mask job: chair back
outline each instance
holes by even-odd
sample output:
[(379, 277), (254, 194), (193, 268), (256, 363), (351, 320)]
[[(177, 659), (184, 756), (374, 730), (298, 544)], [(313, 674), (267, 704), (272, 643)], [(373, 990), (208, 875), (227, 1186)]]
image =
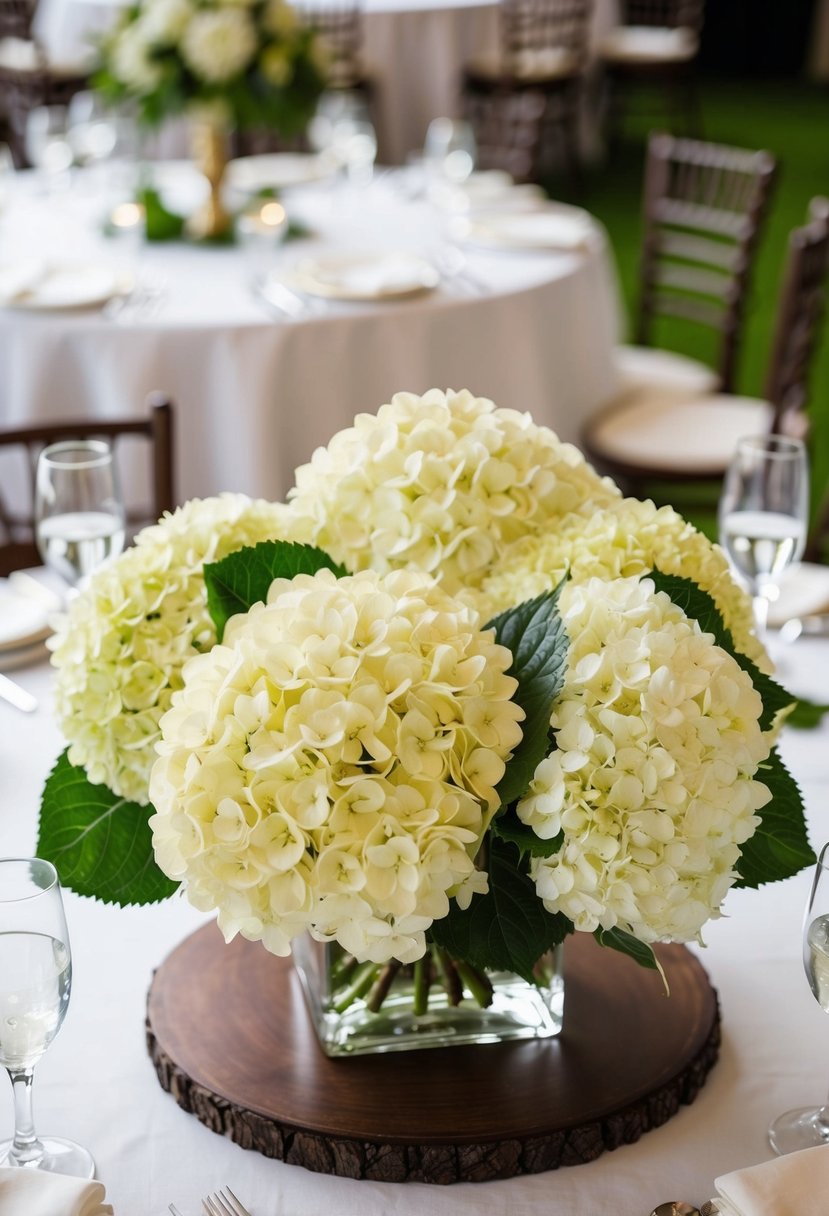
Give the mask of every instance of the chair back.
[(499, 8), (502, 49), (508, 69), (516, 75), (521, 75), (523, 66), (545, 51), (556, 51), (572, 59), (572, 71), (577, 71), (586, 62), (590, 19), (592, 14), (593, 0), (502, 0)]
[(0, 431), (0, 450), (23, 449), (28, 479), (28, 500), (26, 506), (11, 506), (0, 497), (0, 575), (6, 575), (15, 570), (39, 564), (41, 560), (35, 542), (34, 518), (35, 478), (38, 455), (48, 444), (68, 439), (103, 438), (114, 444), (126, 436), (138, 436), (148, 441), (151, 449), (151, 502), (142, 511), (128, 513), (127, 521), (134, 526), (155, 521), (165, 512), (175, 509), (173, 477), (173, 416), (171, 403), (158, 393), (149, 399), (149, 414), (146, 418), (109, 420), (83, 419)]
[(717, 335), (719, 371), (724, 391), (733, 391), (737, 353), (751, 268), (775, 173), (776, 161), (768, 151), (753, 151), (661, 134), (649, 137), (644, 190), (644, 233), (640, 270), (640, 299), (635, 341), (646, 346), (653, 341), (654, 321), (661, 316), (679, 318), (713, 331)]
[(765, 396), (775, 407), (773, 431), (802, 437), (806, 430), (805, 408), (807, 401), (809, 372), (824, 312), (826, 279), (829, 268), (829, 198), (814, 198), (810, 205), (809, 223), (791, 232), (782, 291), (776, 317), (771, 357), (765, 388)]
[(625, 0), (622, 6), (622, 17), (624, 25), (633, 26), (669, 28), (686, 28), (698, 33), (702, 30), (704, 14), (704, 0)]
[(325, 3), (300, 4), (299, 8), (307, 25), (315, 30), (326, 54), (328, 65), (328, 88), (350, 88), (359, 85), (363, 78), (363, 69), (361, 63), (361, 50), (363, 41), (362, 16), (358, 0), (325, 0)]
[(16, 38), (26, 40), (31, 40), (31, 28), (34, 11), (34, 0), (0, 0), (0, 38)]

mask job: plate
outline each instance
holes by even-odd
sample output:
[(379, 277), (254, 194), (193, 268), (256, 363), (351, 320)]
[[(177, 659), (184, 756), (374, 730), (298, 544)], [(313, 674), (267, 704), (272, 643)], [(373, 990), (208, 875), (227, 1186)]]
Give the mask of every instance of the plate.
[(7, 672), (31, 666), (46, 661), (50, 655), (44, 640), (31, 645), (10, 649), (0, 649), (0, 672)]
[(829, 612), (829, 567), (815, 563), (801, 563), (785, 569), (779, 578), (779, 595), (769, 604), (768, 623), (772, 628), (779, 627), (794, 618)]
[(264, 189), (282, 189), (309, 184), (326, 179), (332, 175), (331, 163), (314, 154), (292, 153), (275, 153), (238, 158), (230, 162), (227, 169), (226, 180), (230, 188), (252, 194)]
[(108, 267), (99, 265), (55, 265), (33, 262), (25, 262), (0, 267), (0, 307), (34, 311), (71, 310), (103, 305), (124, 288), (114, 270)]
[(367, 254), (332, 255), (303, 260), (295, 265), (290, 275), (290, 284), (304, 293), (329, 298), (354, 301), (389, 300), (409, 298), (433, 290), (440, 281), (439, 273), (432, 263), (416, 255), (404, 252), (366, 253)]
[(49, 613), (46, 607), (35, 598), (19, 594), (5, 584), (0, 584), (0, 654), (25, 647), (42, 643), (51, 631), (48, 623)]
[(552, 208), (525, 209), (513, 212), (506, 210), (480, 211), (468, 217), (461, 225), (459, 236), (468, 243), (487, 248), (512, 250), (537, 249), (576, 251), (588, 248), (594, 239), (595, 227), (588, 213), (578, 208), (562, 205)]

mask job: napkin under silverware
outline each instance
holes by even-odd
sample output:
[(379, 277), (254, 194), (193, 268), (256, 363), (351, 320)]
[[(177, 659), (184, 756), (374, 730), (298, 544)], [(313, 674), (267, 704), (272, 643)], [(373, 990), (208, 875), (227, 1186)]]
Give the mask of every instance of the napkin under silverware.
[(829, 1144), (792, 1153), (755, 1166), (734, 1171), (714, 1180), (718, 1193), (715, 1201), (720, 1216), (804, 1216), (825, 1211), (829, 1189)]
[(0, 1167), (0, 1212), (5, 1216), (113, 1216), (113, 1207), (105, 1201), (105, 1188), (100, 1182), (84, 1180), (59, 1174), (17, 1167)]

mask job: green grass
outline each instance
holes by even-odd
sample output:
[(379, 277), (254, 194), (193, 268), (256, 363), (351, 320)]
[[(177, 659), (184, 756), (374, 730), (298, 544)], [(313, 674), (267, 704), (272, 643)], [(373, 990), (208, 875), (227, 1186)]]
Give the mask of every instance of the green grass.
[[(818, 194), (829, 194), (829, 90), (795, 81), (722, 81), (705, 79), (700, 82), (706, 139), (749, 148), (766, 148), (779, 159), (779, 171), (757, 258), (744, 331), (736, 387), (737, 391), (755, 396), (762, 392), (789, 231), (804, 222), (809, 199)], [(664, 125), (658, 106), (650, 123), (639, 117), (610, 161), (588, 173), (582, 203), (606, 225), (614, 249), (625, 302), (630, 316), (636, 301), (637, 264), (641, 230), (640, 207), (646, 130)], [(829, 482), (829, 341), (822, 335), (813, 364), (810, 399), (813, 504), (817, 507)], [(693, 326), (686, 327), (684, 341), (670, 344), (689, 354), (711, 359), (712, 347)]]

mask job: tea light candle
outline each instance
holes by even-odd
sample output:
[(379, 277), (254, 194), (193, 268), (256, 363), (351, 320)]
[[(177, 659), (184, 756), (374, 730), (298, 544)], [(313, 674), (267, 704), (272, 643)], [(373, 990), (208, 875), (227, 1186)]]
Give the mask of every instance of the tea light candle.
[(256, 241), (279, 243), (284, 238), (287, 227), (287, 215), (284, 207), (277, 201), (267, 201), (255, 210), (246, 212), (238, 218), (237, 233), (243, 240), (250, 239)]
[(142, 205), (132, 202), (119, 203), (113, 210), (110, 217), (110, 222), (113, 229), (117, 234), (129, 235), (135, 232), (144, 225), (145, 211)]

